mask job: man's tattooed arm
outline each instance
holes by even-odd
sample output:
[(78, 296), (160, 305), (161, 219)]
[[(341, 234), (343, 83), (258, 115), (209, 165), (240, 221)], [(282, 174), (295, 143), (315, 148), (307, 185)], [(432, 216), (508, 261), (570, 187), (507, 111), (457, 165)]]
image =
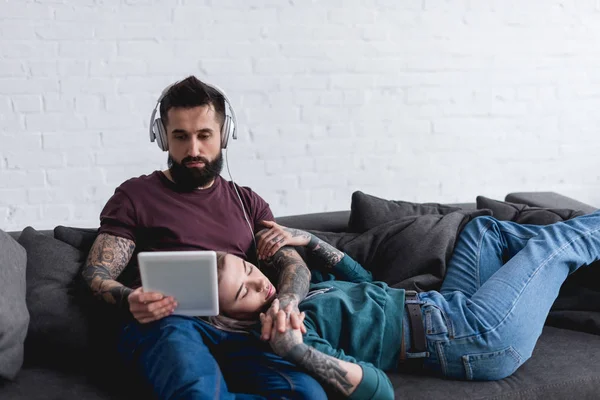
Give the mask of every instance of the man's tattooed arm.
[(279, 278), (277, 287), (279, 293), (278, 297), (282, 308), (293, 302), (297, 306), (305, 297), (308, 292), (311, 274), (305, 263), (296, 250), (292, 247), (288, 247), (284, 246), (277, 251), (270, 261), (273, 266), (279, 271)]
[(107, 234), (100, 234), (96, 239), (91, 249), (85, 266), (82, 271), (82, 276), (89, 286), (95, 296), (101, 298), (110, 304), (114, 304), (121, 308), (128, 308), (127, 298), (133, 290), (116, 281), (116, 279), (126, 267), (133, 253), (136, 244), (131, 240)]
[[(284, 227), (281, 228), (290, 235), (292, 239), (301, 239), (309, 250), (327, 262), (328, 265), (332, 267), (339, 263), (345, 254), (313, 234), (299, 229)], [(274, 240), (278, 239), (277, 236)]]
[(316, 236), (311, 234), (311, 239), (307, 246), (308, 249), (321, 258), (325, 260), (330, 267), (334, 266), (341, 261), (344, 256), (344, 253), (324, 241), (320, 239)]

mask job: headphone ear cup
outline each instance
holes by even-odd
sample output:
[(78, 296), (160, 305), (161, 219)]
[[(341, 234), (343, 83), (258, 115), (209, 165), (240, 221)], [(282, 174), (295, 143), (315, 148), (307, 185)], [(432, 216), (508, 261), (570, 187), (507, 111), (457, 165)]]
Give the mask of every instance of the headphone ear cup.
[(222, 149), (226, 149), (230, 137), (234, 126), (233, 122), (230, 116), (225, 116), (225, 117), (221, 133), (221, 147)]
[(154, 123), (154, 130), (157, 142), (158, 145), (161, 150), (166, 151), (168, 150), (168, 144), (166, 132), (161, 118), (157, 118)]

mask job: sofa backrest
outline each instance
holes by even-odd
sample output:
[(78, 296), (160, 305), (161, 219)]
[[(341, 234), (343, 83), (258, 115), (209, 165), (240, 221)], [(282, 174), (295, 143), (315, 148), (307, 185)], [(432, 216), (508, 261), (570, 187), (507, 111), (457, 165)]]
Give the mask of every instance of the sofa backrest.
[[(18, 240), (19, 236), (20, 236), (22, 231), (9, 231), (11, 232), (7, 232), (10, 236), (16, 240)], [(37, 232), (39, 232), (53, 237), (54, 235), (53, 230), (41, 230)]]
[[(280, 224), (288, 227), (307, 230), (307, 229), (328, 232), (344, 232), (346, 231), (350, 215), (350, 210), (326, 212), (292, 215), (276, 217), (276, 222)], [(461, 208), (467, 210), (472, 210), (476, 209), (476, 203), (456, 203), (447, 205)], [(21, 231), (12, 231), (8, 232), (13, 238), (18, 239)], [(38, 232), (53, 236), (53, 230), (42, 230)]]

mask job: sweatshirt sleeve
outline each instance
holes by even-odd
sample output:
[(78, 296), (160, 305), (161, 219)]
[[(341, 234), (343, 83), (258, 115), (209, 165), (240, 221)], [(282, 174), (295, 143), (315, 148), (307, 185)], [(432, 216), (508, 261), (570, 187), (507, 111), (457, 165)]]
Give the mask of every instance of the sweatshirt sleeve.
[(383, 371), (367, 363), (361, 363), (360, 365), (363, 371), (363, 377), (360, 383), (355, 390), (349, 397), (349, 399), (354, 399), (359, 400), (368, 399), (381, 400), (394, 399), (394, 390), (390, 380)]
[(329, 342), (318, 336), (314, 329), (307, 323), (307, 333), (304, 338), (304, 343), (327, 355), (334, 357), (341, 360), (359, 365), (364, 373), (361, 381), (349, 398), (358, 400), (369, 399), (394, 399), (394, 391), (391, 382), (385, 372), (370, 363), (359, 361), (353, 357), (345, 354), (343, 350), (339, 349), (334, 349)]
[(363, 266), (349, 256), (345, 252), (343, 257), (334, 267), (333, 265), (332, 271), (338, 280), (348, 281), (356, 283), (363, 282), (371, 282), (373, 281), (371, 272), (367, 271)]

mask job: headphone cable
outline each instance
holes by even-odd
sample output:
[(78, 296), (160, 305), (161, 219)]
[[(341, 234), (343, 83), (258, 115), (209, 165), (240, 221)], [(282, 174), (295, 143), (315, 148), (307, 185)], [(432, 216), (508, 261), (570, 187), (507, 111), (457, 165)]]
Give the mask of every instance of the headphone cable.
[(257, 244), (253, 230), (247, 214), (242, 200), (237, 188), (237, 185), (234, 180), (231, 173), (228, 161), (228, 148), (224, 149), (226, 157), (225, 158), (227, 170), (230, 178), (233, 184), (234, 189), (237, 196), (240, 202), (244, 217), (247, 224), (249, 228), (253, 242), (256, 255), (256, 260), (258, 268), (261, 269), (258, 254)]

